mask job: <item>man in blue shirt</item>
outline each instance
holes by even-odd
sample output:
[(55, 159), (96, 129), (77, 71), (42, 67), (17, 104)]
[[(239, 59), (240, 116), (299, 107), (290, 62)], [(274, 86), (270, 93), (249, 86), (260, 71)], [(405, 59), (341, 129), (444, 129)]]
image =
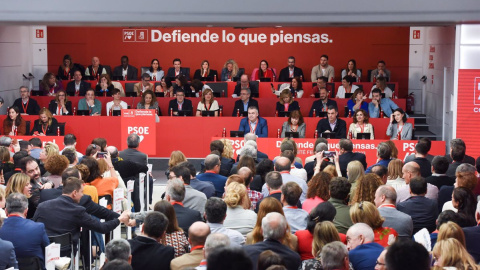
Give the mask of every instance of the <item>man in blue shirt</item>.
[(365, 173), (369, 173), (372, 172), (372, 168), (378, 165), (380, 165), (384, 166), (388, 168), (388, 165), (391, 160), (391, 154), (392, 150), (390, 146), (385, 142), (381, 142), (377, 147), (377, 156), (378, 160), (377, 163), (371, 166), (366, 169)]
[(202, 174), (197, 175), (197, 179), (201, 181), (205, 181), (212, 182), (215, 187), (216, 196), (221, 198), (225, 190), (224, 190), (227, 177), (220, 175), (219, 174), (221, 163), (220, 157), (214, 154), (211, 154), (206, 157), (204, 162), (206, 171)]
[(376, 88), (372, 90), (372, 102), (368, 104), (368, 109), (370, 118), (379, 118), (380, 116), (380, 111), (384, 111), (384, 117), (390, 117), (390, 116), (395, 109), (399, 108), (399, 106), (393, 102), (390, 98), (381, 98), (381, 90), (377, 88)]
[(379, 244), (374, 242), (374, 233), (371, 227), (364, 223), (355, 223), (347, 232), (347, 248), (349, 251), (349, 259), (352, 265), (355, 270), (370, 270), (375, 268), (376, 264), (376, 260), (385, 248)]
[(244, 133), (248, 133), (248, 132), (256, 134), (259, 137), (268, 137), (268, 131), (267, 120), (261, 117), (259, 117), (258, 108), (251, 105), (248, 109), (248, 117), (241, 120), (239, 128), (239, 131), (243, 131)]

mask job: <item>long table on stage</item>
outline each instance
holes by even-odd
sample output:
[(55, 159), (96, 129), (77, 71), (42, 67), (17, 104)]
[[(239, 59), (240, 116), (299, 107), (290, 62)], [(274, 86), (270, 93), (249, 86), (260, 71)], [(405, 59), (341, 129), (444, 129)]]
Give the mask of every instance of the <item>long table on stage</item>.
[[(175, 117), (165, 116), (160, 118), (156, 125), (157, 140), (155, 157), (169, 157), (171, 152), (175, 150), (181, 150), (188, 158), (204, 158), (209, 152), (209, 145), (212, 138), (222, 136), (223, 127), (227, 130), (227, 134), (233, 130), (238, 130), (239, 124), (242, 118), (236, 117)], [(55, 116), (59, 123), (66, 122), (65, 134), (72, 133), (77, 137), (77, 148), (80, 152), (84, 152), (93, 139), (97, 137), (103, 137), (107, 139), (108, 144), (120, 147), (121, 143), (120, 135), (121, 125), (121, 117), (109, 116)], [(379, 140), (387, 140), (386, 131), (388, 125), (389, 119), (385, 118), (381, 119), (369, 119), (375, 129), (375, 138)], [(266, 117), (268, 124), (270, 138), (276, 138), (278, 129), (281, 129), (282, 125), (286, 118), (282, 117)], [(313, 138), (316, 126), (320, 118), (309, 118), (305, 118), (306, 126), (306, 134), (307, 138)], [(31, 122), (31, 127), (33, 127), (33, 121), (37, 120), (39, 116), (29, 115), (24, 115), (23, 118)], [(347, 123), (347, 128), (352, 122), (352, 118), (343, 118)], [(0, 119), (2, 122), (6, 116), (2, 115)], [(409, 119), (408, 122), (413, 123), (413, 119)], [(58, 147), (63, 148), (60, 142)]]

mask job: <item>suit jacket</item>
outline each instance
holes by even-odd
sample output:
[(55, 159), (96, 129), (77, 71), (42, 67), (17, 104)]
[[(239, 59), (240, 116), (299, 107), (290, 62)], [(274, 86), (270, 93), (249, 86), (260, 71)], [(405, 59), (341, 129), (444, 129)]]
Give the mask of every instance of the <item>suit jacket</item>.
[(44, 265), (44, 259), (45, 247), (50, 244), (49, 240), (46, 233), (44, 223), (37, 223), (27, 219), (17, 216), (11, 216), (4, 220), (4, 224), (0, 229), (0, 238), (12, 242), (15, 248), (15, 253), (17, 258), (34, 257), (38, 257)]
[[(289, 68), (288, 66), (284, 68), (280, 71), (280, 73), (278, 79), (279, 82), (287, 82), (291, 81), (290, 79), (290, 75)], [(301, 68), (295, 67), (294, 66), (293, 76), (296, 77), (300, 77), (300, 75), (303, 79), (303, 72)]]
[(119, 151), (119, 156), (123, 159), (129, 161), (135, 162), (135, 163), (143, 165), (147, 165), (147, 155), (141, 152), (136, 149), (132, 148), (128, 148), (124, 150), (120, 152)]
[[(257, 124), (255, 131), (255, 134), (259, 137), (268, 137), (268, 129), (267, 120), (261, 117), (258, 117)], [(251, 132), (250, 131), (250, 122), (248, 118), (243, 118), (240, 123), (239, 130), (244, 132), (245, 133)]]
[[(50, 136), (57, 136), (58, 128), (58, 121), (54, 118), (52, 118), (52, 122), (51, 125), (48, 125), (46, 130), (45, 135)], [(44, 132), (42, 129), (42, 125), (40, 124), (39, 123), (40, 120), (35, 120), (34, 123), (33, 127), (30, 133), (28, 134), (33, 134), (36, 132), (40, 133), (39, 134)]]
[(143, 172), (144, 173), (148, 172), (148, 168), (146, 164), (140, 164), (132, 161), (126, 160), (124, 160), (118, 161), (118, 158), (114, 158), (113, 160), (112, 158), (113, 165), (116, 171), (118, 171), (120, 175), (124, 181), (133, 178), (138, 177), (139, 173)]
[[(412, 139), (412, 135), (413, 127), (411, 123), (404, 123), (404, 125), (401, 131), (401, 139), (404, 140), (410, 140)], [(387, 128), (387, 130), (386, 135), (391, 137), (391, 139), (397, 138), (398, 128), (398, 124), (394, 124), (390, 123)]]
[(31, 98), (29, 98), (26, 109), (26, 111), (24, 111), (23, 107), (23, 103), (21, 98), (19, 98), (15, 100), (13, 105), (10, 107), (16, 106), (19, 108), (19, 112), (21, 113), (25, 113), (31, 115), (38, 115), (40, 110), (40, 108), (36, 100)]
[(174, 258), (175, 252), (173, 247), (163, 245), (155, 241), (154, 239), (142, 236), (138, 236), (134, 238), (127, 241), (130, 243), (132, 258), (131, 265), (133, 270), (154, 269), (163, 270), (170, 270), (170, 263)]
[(195, 222), (198, 221), (202, 221), (202, 219), (201, 215), (199, 211), (193, 210), (177, 203), (176, 202), (173, 206), (173, 207), (175, 211), (179, 227), (181, 227), (184, 231), (187, 236), (188, 236), (188, 230), (191, 225)]
[(318, 134), (319, 138), (321, 136), (320, 134), (326, 131), (335, 132), (335, 138), (338, 139), (346, 138), (346, 123), (343, 119), (337, 118), (337, 121), (335, 126), (333, 130), (331, 129), (330, 124), (328, 120), (328, 118), (323, 118), (318, 122), (317, 127)]
[(446, 173), (446, 175), (454, 179), (456, 178), (456, 177), (455, 173), (458, 166), (464, 163), (465, 162), (454, 161), (456, 162), (450, 163), (450, 164), (448, 169)]
[[(313, 117), (313, 112), (314, 108), (316, 112), (316, 116), (319, 116), (319, 112), (322, 112), (323, 110), (323, 103), (321, 100), (317, 100), (313, 102), (313, 103), (309, 113), (309, 117)], [(326, 108), (330, 106), (334, 106), (338, 109), (337, 104), (335, 100), (328, 99), (326, 104)], [(325, 113), (326, 111), (326, 110), (325, 108)]]
[(413, 196), (406, 200), (397, 204), (397, 209), (402, 212), (411, 216), (413, 223), (413, 234), (414, 234), (423, 228), (427, 228), (431, 234), (436, 228), (436, 219), (438, 216), (438, 211), (437, 202), (433, 200), (427, 198), (423, 196)]
[[(235, 100), (234, 110), (233, 108), (232, 116), (235, 117), (237, 116), (237, 109), (239, 112), (241, 117), (243, 115), (241, 114), (245, 111), (244, 108), (243, 101), (241, 100), (237, 100), (236, 102)], [(256, 107), (259, 108), (257, 100), (250, 98), (248, 102), (247, 110), (251, 105)], [(260, 114), (260, 111), (259, 112)]]
[[(127, 80), (138, 80), (138, 70), (136, 67), (129, 65), (128, 64), (127, 71)], [(115, 67), (113, 72), (113, 76), (122, 76), (123, 67), (121, 65), (116, 67)]]
[[(293, 101), (290, 105), (289, 103), (288, 112), (290, 112), (296, 110), (300, 110), (300, 109), (299, 105), (297, 101)], [(277, 102), (276, 105), (276, 111), (281, 112), (281, 111), (285, 111), (285, 106), (283, 105), (279, 102)]]
[[(49, 104), (49, 108), (50, 112), (54, 115), (56, 115), (58, 106), (58, 103), (54, 100), (52, 100)], [(66, 109), (68, 112), (69, 113), (65, 115), (73, 115), (72, 105), (71, 101), (67, 101), (65, 105)]]
[(281, 243), (275, 240), (268, 239), (261, 242), (259, 242), (252, 245), (247, 245), (243, 247), (243, 248), (247, 255), (251, 259), (253, 266), (253, 270), (257, 269), (258, 258), (261, 252), (268, 250), (270, 250), (276, 253), (282, 257), (286, 266), (288, 270), (298, 270), (301, 263), (300, 255)]
[(339, 161), (340, 169), (342, 173), (343, 176), (347, 176), (346, 171), (348, 163), (352, 161), (357, 160), (361, 162), (365, 169), (367, 168), (366, 158), (365, 154), (361, 153), (350, 152), (346, 152), (339, 156)]
[[(82, 80), (80, 83), (79, 94), (79, 96), (85, 96), (87, 90), (91, 88), (91, 84), (87, 82)], [(75, 96), (75, 91), (76, 93), (75, 86), (75, 81), (71, 81), (67, 84), (66, 91), (67, 95), (71, 96)]]
[(455, 187), (452, 185), (450, 186), (444, 185), (439, 189), (438, 196), (438, 210), (440, 213), (445, 202), (451, 201), (452, 195), (453, 192)]
[(208, 77), (203, 77), (202, 71), (199, 69), (197, 69), (194, 74), (194, 75), (193, 79), (197, 79), (200, 80), (204, 79), (206, 81), (213, 81), (215, 80), (220, 81), (220, 79), (216, 70), (210, 70), (210, 73), (206, 76)]
[(190, 180), (190, 186), (206, 195), (207, 199), (211, 197), (215, 196), (215, 187), (212, 182), (206, 181), (201, 181), (196, 178), (194, 178)]
[(18, 270), (18, 267), (15, 252), (14, 247), (12, 243), (8, 241), (0, 239), (0, 269), (6, 269), (12, 267), (13, 267)]
[(183, 254), (183, 255), (172, 260), (170, 264), (170, 269), (173, 270), (182, 270), (186, 268), (193, 267), (193, 268), (199, 265), (202, 259), (203, 260), (204, 259), (203, 250), (204, 249), (197, 249), (189, 253)]
[[(295, 131), (299, 133), (299, 138), (305, 138), (306, 124), (307, 123), (303, 123), (297, 127), (297, 131)], [(285, 138), (285, 132), (291, 132), (290, 125), (287, 120), (286, 122), (283, 123), (282, 128), (281, 134), (281, 138)], [(257, 155), (258, 157), (258, 154)]]
[(395, 229), (397, 232), (399, 237), (411, 238), (413, 231), (413, 223), (412, 218), (408, 215), (404, 213), (399, 211), (395, 208), (389, 207), (379, 207), (378, 209), (381, 215), (385, 220), (382, 226), (385, 227), (389, 227)]
[(368, 270), (373, 269), (376, 265), (376, 260), (381, 253), (385, 249), (380, 244), (372, 242), (373, 243), (362, 244), (353, 249), (349, 251), (349, 256), (350, 262), (355, 270)]
[[(184, 102), (182, 106), (182, 111), (191, 111), (193, 116), (193, 106), (191, 100), (188, 99), (184, 99)], [(178, 106), (177, 99), (172, 99), (174, 100), (170, 100), (168, 109), (167, 114), (168, 115), (170, 115), (170, 111), (172, 108), (173, 112), (178, 112)]]
[(93, 67), (94, 66), (90, 65), (86, 68), (85, 72), (85, 76), (86, 76), (95, 77), (92, 79), (96, 80), (99, 76), (103, 74), (107, 74), (110, 75), (105, 67), (101, 65), (98, 66), (97, 72), (95, 76), (94, 76)]
[(197, 179), (201, 181), (212, 182), (215, 187), (215, 191), (216, 196), (221, 198), (225, 190), (226, 189), (224, 189), (227, 178), (225, 176), (209, 172), (208, 172), (197, 175)]
[(322, 72), (322, 70), (319, 63), (319, 65), (317, 65), (312, 68), (311, 77), (311, 81), (314, 82), (318, 79), (316, 78), (319, 77), (324, 76), (328, 78), (328, 81), (332, 81), (332, 80), (335, 76), (334, 71), (334, 67), (329, 65), (326, 67), (325, 72), (325, 76)]
[[(258, 97), (259, 95), (259, 84), (250, 84), (249, 82), (249, 87), (251, 91), (251, 97)], [(235, 95), (240, 96), (241, 90), (241, 84), (239, 80), (237, 83), (237, 84), (234, 89), (234, 94), (237, 94)]]
[[(187, 81), (190, 81), (190, 77), (189, 72), (187, 68), (181, 67), (180, 70), (180, 75), (182, 75), (186, 77)], [(168, 70), (166, 77), (176, 77), (175, 74), (175, 69), (174, 67), (170, 67)]]
[(430, 176), (425, 178), (426, 182), (431, 184), (437, 186), (439, 190), (440, 190), (442, 186), (453, 186), (455, 182), (455, 179), (452, 178), (445, 175), (436, 176), (432, 175)]
[[(232, 169), (232, 166), (235, 164), (235, 160), (233, 159), (222, 157), (221, 158), (221, 162), (219, 174), (227, 177), (229, 176)], [(205, 171), (205, 165), (203, 160), (201, 163), (201, 173), (204, 173)]]
[[(142, 82), (138, 82), (140, 83), (135, 83), (134, 86), (134, 90), (137, 94), (137, 98), (138, 97), (142, 96), (143, 91), (143, 87)], [(155, 92), (155, 89), (153, 84), (151, 83), (149, 83), (150, 88), (149, 89)]]
[[(472, 157), (468, 155), (465, 155), (464, 160), (463, 158), (462, 163), (467, 163), (472, 165), (475, 166), (475, 158)], [(449, 163), (453, 163), (453, 161), (450, 155), (446, 155), (445, 157), (446, 157)]]
[(52, 236), (59, 235), (70, 232), (75, 246), (78, 241), (80, 236), (80, 228), (92, 230), (103, 234), (108, 233), (117, 227), (120, 223), (119, 219), (115, 219), (101, 223), (99, 220), (92, 217), (87, 213), (85, 208), (74, 202), (70, 197), (63, 195), (55, 199), (44, 202), (38, 205), (32, 220), (38, 222), (44, 222), (47, 235)]
[(467, 227), (463, 228), (463, 231), (465, 235), (466, 244), (466, 248), (468, 252), (472, 255), (477, 263), (479, 263), (480, 261), (480, 226), (474, 226), (472, 227)]

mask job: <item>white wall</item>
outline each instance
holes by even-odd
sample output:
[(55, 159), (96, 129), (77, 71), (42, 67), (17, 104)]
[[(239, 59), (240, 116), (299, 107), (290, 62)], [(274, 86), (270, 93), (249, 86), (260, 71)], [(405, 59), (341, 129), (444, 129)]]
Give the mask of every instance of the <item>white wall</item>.
[[(430, 125), (429, 130), (437, 135), (441, 139), (444, 131), (444, 140), (448, 141), (452, 138), (453, 124), (453, 115), (450, 100), (453, 98), (455, 46), (455, 27), (411, 27), (410, 33), (409, 72), (409, 93), (415, 93), (415, 113), (423, 113), (427, 115), (427, 123)], [(420, 31), (420, 39), (413, 39), (413, 33), (416, 29)], [(425, 75), (427, 79), (425, 83), (421, 82), (420, 78)], [(445, 114), (444, 111), (444, 100), (445, 102)], [(433, 68), (429, 65), (433, 63)]]
[[(22, 74), (28, 75), (28, 73), (32, 73), (36, 78), (31, 81), (36, 81), (36, 85), (31, 86), (38, 88), (38, 80), (41, 79), (47, 68), (46, 33), (46, 26), (0, 26), (0, 95), (5, 99), (5, 105), (0, 110), (0, 114), (5, 114), (7, 107), (12, 105), (14, 100), (20, 96), (18, 90), (21, 85), (30, 86), (29, 81), (24, 79)], [(45, 35), (43, 39), (39, 39), (35, 38), (36, 29), (43, 29)]]

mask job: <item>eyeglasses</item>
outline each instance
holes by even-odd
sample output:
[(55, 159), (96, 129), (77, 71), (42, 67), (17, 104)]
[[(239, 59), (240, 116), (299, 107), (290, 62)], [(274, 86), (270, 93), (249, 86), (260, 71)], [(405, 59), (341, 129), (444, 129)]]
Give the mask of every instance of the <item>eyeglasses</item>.
[(384, 263), (380, 263), (377, 259), (376, 264), (377, 265), (384, 266), (387, 264)]
[(57, 95), (60, 97), (65, 97), (65, 95)]

